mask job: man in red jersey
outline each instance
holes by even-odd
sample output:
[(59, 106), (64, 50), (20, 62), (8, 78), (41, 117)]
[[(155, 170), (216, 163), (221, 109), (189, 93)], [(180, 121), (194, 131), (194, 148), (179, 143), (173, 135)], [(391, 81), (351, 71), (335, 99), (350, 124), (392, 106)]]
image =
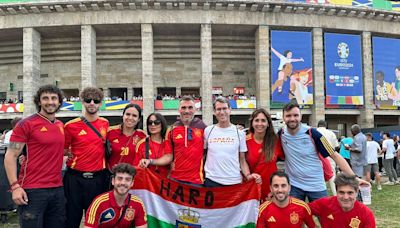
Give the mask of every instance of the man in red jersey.
[(134, 195), (128, 194), (129, 190), (133, 185), (136, 172), (135, 168), (126, 163), (121, 163), (114, 166), (112, 169), (113, 176), (112, 181), (114, 188), (113, 190), (102, 194), (96, 197), (88, 209), (86, 214), (85, 223), (85, 228), (127, 228), (133, 226), (137, 228), (147, 228), (147, 219), (144, 205), (141, 199)]
[(335, 182), (337, 192), (337, 196), (325, 197), (312, 202), (309, 205), (314, 215), (318, 216), (322, 227), (332, 228), (341, 227), (370, 228), (375, 228), (376, 226), (374, 215), (372, 211), (368, 207), (356, 200), (358, 193), (358, 189), (359, 183), (355, 175), (351, 176), (345, 173), (341, 173), (336, 176), (334, 183)]
[[(10, 141), (7, 151), (5, 155), (4, 164), (12, 193), (13, 200), (18, 206), (19, 221), (21, 227), (30, 227), (34, 228), (41, 227), (65, 227), (65, 201), (61, 171), (63, 162), (64, 148), (64, 134), (63, 123), (55, 118), (55, 114), (59, 109), (62, 103), (63, 97), (61, 90), (53, 85), (46, 85), (39, 88), (34, 98), (34, 102), (38, 112), (20, 121), (14, 129)], [(26, 146), (26, 153), (21, 166), (19, 177), (17, 178), (17, 160), (22, 151), (24, 146)]]
[[(178, 181), (182, 183), (186, 183), (199, 186), (203, 184), (204, 180), (203, 173), (203, 167), (204, 141), (203, 137), (206, 126), (202, 121), (203, 120), (194, 117), (196, 109), (195, 108), (195, 100), (190, 96), (183, 96), (180, 100), (179, 107), (180, 119), (174, 123), (171, 129), (167, 132), (165, 150), (165, 155), (158, 159), (151, 160), (152, 165), (156, 165), (161, 166), (170, 164), (172, 161), (171, 167), (170, 178)], [(150, 163), (150, 160), (146, 160), (143, 165), (147, 167)]]
[[(98, 111), (101, 106), (103, 98), (103, 93), (100, 89), (92, 87), (88, 87), (81, 92), (80, 96), (84, 110), (83, 118), (79, 117), (70, 121), (65, 124), (65, 148), (70, 157), (67, 163), (67, 170), (64, 178), (65, 194), (67, 201), (67, 228), (78, 228), (81, 222), (83, 211), (87, 209), (94, 198), (98, 195), (108, 190), (108, 175), (106, 170), (105, 151), (104, 143), (109, 125), (107, 120), (98, 116)], [(92, 125), (102, 137), (100, 138), (98, 134), (85, 123), (84, 119)]]
[(270, 180), (270, 186), (272, 195), (272, 199), (267, 201), (260, 205), (258, 219), (256, 228), (277, 227), (277, 228), (286, 227), (297, 227), (302, 228), (304, 223), (310, 228), (316, 227), (312, 217), (310, 209), (304, 201), (289, 196), (290, 188), (289, 176), (282, 171), (277, 171), (271, 175)]

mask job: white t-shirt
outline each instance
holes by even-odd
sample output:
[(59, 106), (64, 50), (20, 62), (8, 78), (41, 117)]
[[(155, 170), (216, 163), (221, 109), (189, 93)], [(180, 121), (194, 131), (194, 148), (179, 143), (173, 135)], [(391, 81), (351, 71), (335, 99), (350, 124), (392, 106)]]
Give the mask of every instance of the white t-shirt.
[(13, 132), (13, 130), (8, 131), (5, 135), (3, 144), (4, 143), (5, 144), (9, 144), (10, 143), (10, 139)]
[(378, 149), (380, 149), (380, 145), (375, 141), (367, 141), (367, 163), (370, 164), (374, 164), (378, 163)]
[(205, 171), (205, 177), (220, 184), (227, 185), (232, 185), (242, 183), (242, 178), (239, 159), (239, 152), (247, 152), (247, 149), (245, 137), (245, 133), (237, 129), (235, 125), (225, 128), (221, 128), (215, 125), (207, 127), (204, 134), (205, 146), (208, 150), (204, 169)]
[(394, 158), (394, 154), (396, 150), (395, 150), (394, 146), (394, 142), (393, 139), (387, 139), (383, 141), (382, 145), (382, 149), (385, 148), (386, 148), (385, 159), (390, 159)]

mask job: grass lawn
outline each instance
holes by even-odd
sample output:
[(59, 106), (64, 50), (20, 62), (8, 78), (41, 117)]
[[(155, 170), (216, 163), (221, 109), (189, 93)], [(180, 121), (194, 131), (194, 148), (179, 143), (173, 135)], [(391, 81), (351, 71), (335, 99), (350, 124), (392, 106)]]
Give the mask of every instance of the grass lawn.
[[(382, 228), (400, 228), (400, 214), (399, 216), (400, 208), (400, 185), (390, 186), (381, 186), (383, 187), (382, 191), (376, 191), (376, 185), (373, 185), (372, 196), (372, 203), (369, 207), (373, 210), (376, 219), (377, 227)], [(4, 224), (0, 223), (0, 227), (10, 228), (13, 227), (18, 227), (18, 219), (15, 213), (11, 213), (8, 217), (8, 223)]]

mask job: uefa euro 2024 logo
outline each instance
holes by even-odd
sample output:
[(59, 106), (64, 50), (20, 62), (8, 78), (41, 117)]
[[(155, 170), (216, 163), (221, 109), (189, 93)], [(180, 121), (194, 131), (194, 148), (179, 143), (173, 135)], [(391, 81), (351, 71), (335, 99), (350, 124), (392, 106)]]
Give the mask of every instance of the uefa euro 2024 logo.
[(340, 44), (339, 42), (337, 49), (338, 47), (338, 53), (339, 57), (343, 59), (348, 58), (349, 54), (349, 48), (347, 44), (348, 43), (341, 42)]

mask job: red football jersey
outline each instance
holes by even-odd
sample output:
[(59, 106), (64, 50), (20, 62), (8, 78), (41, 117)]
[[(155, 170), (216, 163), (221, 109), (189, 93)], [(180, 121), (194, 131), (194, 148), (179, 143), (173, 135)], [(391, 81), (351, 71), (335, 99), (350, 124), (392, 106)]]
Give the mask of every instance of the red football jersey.
[(296, 227), (300, 228), (305, 224), (310, 228), (314, 228), (315, 224), (311, 214), (311, 210), (305, 202), (296, 198), (290, 197), (289, 199), (289, 203), (286, 207), (282, 208), (278, 207), (275, 203), (271, 201), (267, 201), (260, 205), (258, 218), (257, 223), (257, 228), (269, 228)]
[(107, 119), (100, 117), (91, 123), (99, 132), (102, 136), (103, 140), (88, 126), (78, 117), (70, 121), (65, 124), (65, 148), (70, 148), (73, 156), (67, 163), (67, 166), (75, 170), (87, 172), (94, 172), (99, 171), (105, 168), (105, 152), (104, 141), (106, 137), (109, 124)]
[(325, 197), (312, 202), (309, 205), (314, 215), (318, 216), (322, 227), (330, 227), (334, 228), (339, 227), (346, 227), (369, 228), (375, 228), (376, 226), (374, 215), (372, 211), (366, 206), (360, 202), (356, 201), (352, 210), (346, 212), (342, 210), (340, 206), (336, 195), (330, 197)]
[[(161, 157), (165, 154), (165, 140), (161, 143), (159, 143), (152, 141), (150, 137), (148, 138), (149, 142), (149, 158), (152, 159), (157, 159)], [(146, 158), (146, 139), (142, 139), (137, 145), (136, 149), (136, 153), (134, 165), (136, 166), (139, 164), (140, 160)], [(163, 166), (149, 165), (148, 168), (164, 177), (167, 177), (169, 173), (170, 167), (169, 165)]]
[[(85, 226), (91, 227), (106, 228), (120, 228), (131, 227), (131, 225), (140, 226), (147, 224), (147, 219), (144, 205), (141, 199), (134, 195), (131, 195), (131, 199), (128, 205), (128, 197), (126, 198), (125, 205), (119, 206), (116, 202), (113, 190), (97, 196), (89, 207), (86, 213), (85, 220)], [(127, 208), (123, 217), (117, 225), (116, 224), (126, 204)]]
[(254, 135), (249, 133), (246, 137), (246, 142), (248, 151), (246, 155), (246, 159), (248, 163), (251, 173), (256, 173), (262, 176), (261, 197), (262, 201), (267, 197), (270, 192), (270, 178), (271, 174), (277, 170), (276, 162), (278, 157), (282, 158), (284, 157), (282, 152), (278, 150), (274, 150), (274, 156), (272, 160), (267, 162), (265, 159), (265, 156), (262, 151), (262, 144), (257, 143), (254, 139)]
[(135, 159), (135, 151), (137, 143), (142, 139), (146, 137), (146, 133), (141, 129), (137, 129), (131, 136), (127, 136), (122, 133), (121, 126), (117, 125), (118, 126), (112, 126), (109, 130), (106, 138), (110, 141), (111, 145), (111, 150), (112, 150), (110, 158), (108, 162), (108, 168), (111, 170), (114, 165), (120, 163), (126, 163), (133, 164)]
[(62, 122), (56, 119), (54, 123), (39, 114), (34, 114), (19, 122), (13, 131), (10, 141), (13, 142), (21, 142), (26, 143), (26, 158), (23, 163), (20, 170), (19, 179), (18, 179), (21, 186), (26, 189), (59, 187), (63, 185), (61, 171), (63, 162), (64, 148), (64, 126)]
[(174, 153), (174, 160), (171, 166), (171, 170), (170, 177), (177, 180), (198, 184), (203, 184), (204, 180), (203, 169), (204, 140), (203, 136), (206, 125), (199, 119), (195, 117), (188, 128), (180, 122), (175, 123), (172, 129), (167, 132), (166, 140), (165, 153)]

